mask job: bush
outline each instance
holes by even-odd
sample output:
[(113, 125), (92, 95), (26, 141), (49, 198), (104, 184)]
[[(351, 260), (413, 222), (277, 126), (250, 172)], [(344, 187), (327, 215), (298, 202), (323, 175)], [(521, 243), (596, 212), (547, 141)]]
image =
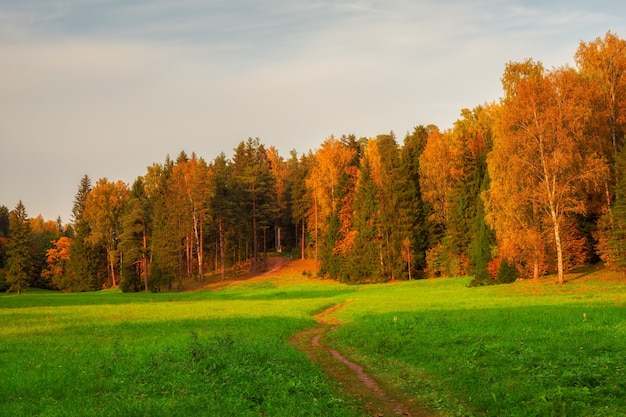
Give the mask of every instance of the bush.
[(496, 279), (498, 283), (503, 284), (515, 282), (518, 277), (518, 272), (515, 266), (509, 263), (505, 257), (500, 263), (497, 275), (497, 279)]

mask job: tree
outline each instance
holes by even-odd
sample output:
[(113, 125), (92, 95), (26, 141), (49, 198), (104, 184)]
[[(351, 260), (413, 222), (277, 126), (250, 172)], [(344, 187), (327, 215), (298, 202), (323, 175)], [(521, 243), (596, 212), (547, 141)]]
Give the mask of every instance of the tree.
[(594, 116), (592, 120), (600, 124), (596, 127), (602, 131), (600, 135), (611, 148), (611, 153), (615, 156), (621, 146), (626, 128), (626, 41), (609, 31), (602, 37), (590, 42), (581, 42), (575, 55), (575, 59), (580, 72), (591, 88), (587, 91), (592, 97)]
[(187, 275), (191, 277), (193, 270), (193, 252), (194, 246), (198, 273), (201, 283), (204, 283), (204, 227), (208, 211), (208, 204), (211, 191), (209, 177), (209, 170), (205, 161), (193, 154), (191, 158), (185, 158), (184, 153), (177, 159), (177, 164), (173, 167), (170, 188), (172, 202), (178, 202), (180, 206), (181, 233), (184, 234), (186, 249), (186, 257)]
[(9, 209), (5, 206), (0, 206), (0, 271), (5, 267), (6, 259), (6, 247), (8, 242), (9, 224)]
[(339, 215), (345, 205), (341, 198), (348, 196), (344, 187), (353, 187), (356, 176), (355, 158), (357, 151), (352, 147), (347, 146), (332, 135), (326, 140), (315, 154), (315, 163), (306, 182), (307, 188), (312, 196), (313, 208), (309, 222), (309, 230), (314, 230), (316, 259), (320, 262), (320, 274), (326, 274), (336, 279), (341, 269), (340, 260), (336, 257), (335, 246), (344, 238), (341, 234), (342, 227)]
[(122, 232), (120, 236), (119, 247), (123, 253), (124, 280), (120, 285), (123, 291), (139, 290), (142, 282), (145, 291), (149, 290), (148, 278), (149, 270), (149, 236), (151, 220), (151, 205), (146, 190), (144, 179), (140, 177), (135, 180), (132, 186), (129, 197), (123, 210), (122, 219)]
[(171, 290), (174, 278), (180, 274), (181, 243), (179, 229), (180, 222), (178, 212), (178, 205), (176, 199), (170, 198), (169, 193), (170, 180), (174, 163), (168, 156), (164, 164), (153, 164), (147, 168), (147, 172), (144, 176), (145, 188), (151, 209), (151, 231), (152, 231), (150, 252), (151, 254), (149, 286), (152, 291)]
[[(584, 213), (587, 191), (603, 182), (608, 170), (606, 162), (585, 136), (585, 130), (589, 115), (589, 109), (581, 80), (577, 73), (566, 67), (547, 72), (540, 63), (528, 60), (521, 63), (508, 63), (503, 77), (504, 97), (499, 115), (498, 126), (493, 149), (489, 156), (489, 172), (492, 182), (490, 194), (492, 212), (502, 219), (513, 219), (521, 213), (532, 213), (534, 233), (540, 232), (540, 216), (544, 216), (552, 231), (559, 282), (564, 283), (562, 228), (567, 217), (577, 213)], [(502, 224), (515, 224), (506, 220), (495, 223), (496, 233), (502, 233)], [(506, 204), (506, 200), (513, 202), (513, 206)]]
[[(307, 180), (310, 175), (312, 167), (315, 162), (315, 157), (311, 152), (303, 155), (298, 159), (297, 154), (293, 151), (292, 156), (288, 162), (289, 176), (291, 180), (291, 193), (289, 203), (292, 219), (296, 229), (295, 238), (296, 243), (299, 243), (301, 259), (305, 259), (307, 242), (307, 220), (310, 216), (313, 207), (312, 200), (312, 194), (307, 188)], [(300, 230), (300, 238), (298, 241), (298, 230)]]
[(91, 232), (91, 226), (84, 216), (86, 206), (87, 198), (92, 189), (90, 178), (86, 174), (81, 180), (76, 194), (74, 200), (72, 211), (72, 220), (71, 231), (72, 244), (70, 248), (70, 258), (67, 265), (65, 278), (62, 282), (63, 287), (58, 288), (65, 291), (87, 291), (100, 289), (104, 283), (106, 275), (107, 267), (106, 258), (103, 259), (100, 248), (95, 248), (89, 245), (87, 240)]
[(122, 232), (121, 221), (123, 208), (129, 194), (127, 186), (122, 181), (109, 182), (105, 177), (97, 181), (95, 187), (88, 193), (85, 203), (83, 218), (90, 226), (90, 232), (86, 239), (87, 243), (93, 247), (101, 246), (105, 249), (108, 268), (108, 275), (112, 286), (116, 288), (118, 279), (115, 269), (119, 271), (118, 264), (122, 255), (118, 251), (119, 238)]
[(42, 280), (42, 272), (47, 268), (47, 251), (53, 247), (53, 242), (60, 238), (62, 231), (59, 222), (50, 220), (46, 221), (45, 221), (41, 215), (30, 219), (31, 233), (31, 241), (33, 261), (32, 280), (31, 285), (35, 287), (46, 288), (50, 288), (51, 282), (46, 279)]
[[(428, 128), (424, 126), (417, 126), (412, 133), (406, 135), (400, 157), (399, 177), (403, 179), (401, 186), (402, 197), (401, 201), (402, 209), (409, 222), (408, 242), (403, 241), (403, 246), (408, 252), (404, 254), (410, 259), (409, 270), (422, 271), (426, 268), (425, 258), (432, 232), (428, 223), (426, 209), (420, 184), (420, 157), (426, 145), (428, 136)], [(415, 276), (411, 272), (410, 277)]]
[(372, 177), (372, 169), (370, 157), (369, 144), (360, 163), (355, 192), (354, 211), (354, 225), (356, 234), (353, 248), (347, 263), (347, 280), (356, 283), (372, 280), (377, 281), (382, 279), (383, 273), (381, 266), (381, 240), (378, 233), (379, 211), (378, 188)]
[(213, 162), (211, 166), (212, 175), (211, 177), (212, 181), (213, 197), (210, 201), (210, 207), (217, 234), (217, 239), (216, 250), (219, 254), (219, 265), (222, 280), (226, 279), (226, 258), (227, 236), (228, 231), (235, 223), (234, 215), (236, 212), (236, 202), (233, 198), (232, 187), (232, 173), (230, 165), (224, 153), (221, 153)]
[(65, 282), (67, 278), (67, 266), (70, 259), (70, 254), (72, 242), (72, 239), (66, 236), (62, 236), (52, 242), (53, 246), (46, 253), (46, 258), (47, 268), (43, 270), (41, 274), (44, 279), (49, 279), (54, 287), (62, 289), (72, 287)]
[(443, 228), (446, 223), (449, 215), (449, 199), (453, 180), (452, 176), (454, 159), (452, 142), (449, 136), (441, 132), (435, 127), (430, 127), (426, 144), (420, 156), (419, 161), (420, 185), (424, 201), (429, 204), (432, 209), (429, 220)]
[[(626, 175), (622, 174), (619, 179), (616, 189), (616, 193), (617, 197), (612, 206), (612, 216), (606, 215), (601, 217), (599, 221), (598, 242), (598, 250), (601, 258), (607, 266), (620, 271), (626, 271)], [(617, 155), (616, 160), (616, 167), (618, 172), (626, 173), (626, 149), (622, 149)]]
[[(241, 202), (244, 215), (247, 222), (247, 228), (251, 234), (252, 253), (251, 262), (251, 272), (255, 273), (259, 271), (258, 265), (259, 257), (259, 229), (266, 231), (276, 218), (277, 207), (276, 186), (276, 179), (272, 173), (270, 164), (265, 147), (261, 144), (259, 139), (250, 138), (245, 142), (241, 142), (235, 150), (235, 154), (233, 158), (233, 171), (236, 189), (242, 198)], [(264, 247), (264, 252), (268, 251)]]
[(28, 288), (30, 282), (33, 263), (31, 253), (31, 230), (29, 220), (24, 205), (20, 199), (14, 210), (11, 211), (9, 217), (9, 238), (7, 250), (7, 281), (9, 285), (8, 292), (15, 292), (19, 295)]

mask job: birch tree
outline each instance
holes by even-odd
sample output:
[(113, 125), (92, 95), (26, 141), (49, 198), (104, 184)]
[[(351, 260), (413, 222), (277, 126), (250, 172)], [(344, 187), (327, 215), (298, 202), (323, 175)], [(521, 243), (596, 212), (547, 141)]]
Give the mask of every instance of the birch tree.
[(556, 266), (559, 283), (564, 283), (562, 228), (568, 216), (585, 213), (587, 190), (601, 183), (608, 173), (606, 161), (585, 135), (590, 112), (579, 75), (568, 67), (546, 71), (540, 63), (529, 60), (519, 63), (508, 63), (502, 80), (505, 93), (499, 115), (493, 149), (488, 158), (489, 173), (492, 181), (489, 195), (491, 200), (490, 209), (501, 221), (495, 221), (496, 234), (502, 236), (502, 224), (513, 225), (520, 223), (504, 220), (513, 219), (524, 213), (533, 221), (524, 224), (534, 225), (527, 232), (540, 233), (542, 216), (551, 230), (556, 256)]

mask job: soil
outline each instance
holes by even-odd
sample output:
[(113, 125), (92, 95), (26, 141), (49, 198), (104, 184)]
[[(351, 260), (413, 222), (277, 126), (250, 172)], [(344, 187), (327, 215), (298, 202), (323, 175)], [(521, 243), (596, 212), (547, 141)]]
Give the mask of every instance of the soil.
[(300, 333), (292, 338), (291, 343), (310, 357), (312, 361), (321, 366), (330, 378), (336, 382), (343, 394), (353, 397), (360, 411), (366, 416), (376, 417), (397, 416), (424, 417), (432, 415), (428, 410), (408, 398), (404, 398), (392, 389), (379, 383), (366, 373), (363, 367), (345, 357), (336, 350), (328, 347), (324, 344), (325, 335), (329, 332), (335, 331), (337, 326), (341, 324), (334, 316), (335, 312), (342, 308), (347, 303), (341, 303), (333, 306), (314, 316), (319, 323), (317, 327)]

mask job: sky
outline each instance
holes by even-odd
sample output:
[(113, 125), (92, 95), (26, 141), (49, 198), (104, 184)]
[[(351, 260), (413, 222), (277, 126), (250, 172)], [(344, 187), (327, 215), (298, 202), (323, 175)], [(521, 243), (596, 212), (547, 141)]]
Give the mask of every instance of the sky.
[(626, 1), (541, 0), (537, 1), (505, 0), (13, 0), (0, 0), (0, 205), (13, 209), (21, 199), (29, 216), (70, 222), (73, 200), (82, 177), (87, 174), (94, 185), (101, 177), (130, 184), (151, 165), (186, 151), (210, 161), (223, 152), (230, 158), (236, 145), (250, 137), (277, 148), (282, 156), (316, 150), (329, 135), (371, 137), (393, 131), (400, 142), (415, 126), (433, 124), (443, 130), (451, 128), (462, 110), (498, 100), (502, 94), (500, 79), (507, 62), (534, 58), (548, 68), (571, 65), (580, 41), (590, 42), (611, 30), (623, 39), (626, 35)]

